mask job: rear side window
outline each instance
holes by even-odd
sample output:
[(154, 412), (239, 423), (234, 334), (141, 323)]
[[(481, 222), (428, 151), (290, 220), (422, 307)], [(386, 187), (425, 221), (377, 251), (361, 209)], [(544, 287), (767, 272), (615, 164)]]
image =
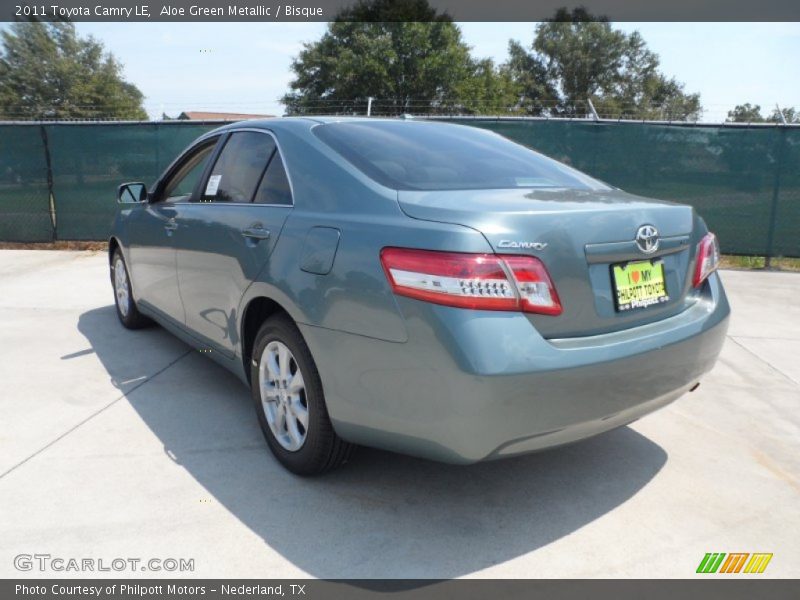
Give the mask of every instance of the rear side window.
[(276, 148), (273, 138), (267, 134), (255, 132), (236, 132), (229, 137), (212, 170), (202, 194), (202, 202), (222, 202), (251, 203), (266, 166)]
[(320, 125), (314, 128), (314, 134), (368, 176), (389, 188), (405, 190), (445, 190), (559, 187), (578, 189), (608, 190), (608, 186), (584, 174), (503, 137), (479, 128), (430, 122), (399, 121), (350, 121)]
[(279, 151), (276, 149), (260, 184), (254, 200), (257, 203), (279, 205), (292, 205), (292, 200), (291, 189)]

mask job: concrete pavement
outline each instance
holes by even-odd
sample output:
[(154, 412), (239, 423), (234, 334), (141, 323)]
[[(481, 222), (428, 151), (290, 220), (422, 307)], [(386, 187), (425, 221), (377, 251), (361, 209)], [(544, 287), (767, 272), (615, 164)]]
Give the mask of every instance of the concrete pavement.
[[(764, 577), (800, 577), (800, 280), (799, 274), (725, 271), (723, 275), (734, 311), (728, 341), (719, 364), (696, 392), (629, 426), (575, 445), (526, 457), (459, 468), (362, 448), (346, 467), (317, 479), (299, 479), (283, 471), (266, 450), (247, 391), (233, 376), (157, 327), (130, 333), (116, 322), (104, 253), (0, 250), (0, 534), (0, 576), (134, 576), (233, 577), (692, 577), (705, 552), (774, 552)], [(103, 573), (21, 572), (14, 568), (14, 556), (38, 553), (65, 558), (194, 559), (194, 572), (154, 573), (138, 569)]]

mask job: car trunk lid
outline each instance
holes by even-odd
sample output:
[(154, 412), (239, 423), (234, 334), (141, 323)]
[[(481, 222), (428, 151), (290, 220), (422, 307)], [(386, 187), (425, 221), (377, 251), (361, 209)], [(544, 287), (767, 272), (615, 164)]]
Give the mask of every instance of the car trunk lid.
[[(588, 336), (629, 328), (669, 317), (682, 311), (691, 303), (689, 266), (692, 258), (694, 215), (692, 207), (637, 197), (615, 189), (597, 191), (557, 188), (436, 191), (399, 191), (398, 197), (402, 210), (411, 218), (464, 225), (480, 231), (497, 254), (534, 255), (545, 263), (563, 304), (563, 314), (556, 316), (530, 314), (529, 318), (544, 337), (553, 338)], [(668, 300), (655, 305), (624, 311), (616, 310), (611, 265), (649, 259), (662, 261)], [(635, 241), (639, 228), (652, 224), (659, 234), (659, 249), (649, 254), (643, 252)]]

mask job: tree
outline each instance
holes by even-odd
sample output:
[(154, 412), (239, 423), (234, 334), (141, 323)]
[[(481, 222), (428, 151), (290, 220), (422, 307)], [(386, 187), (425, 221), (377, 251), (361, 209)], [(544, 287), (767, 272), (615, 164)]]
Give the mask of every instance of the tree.
[(120, 63), (93, 37), (80, 38), (72, 23), (54, 23), (27, 22), (14, 24), (1, 33), (2, 45), (0, 52), (0, 119), (60, 119), (83, 118), (122, 119), (147, 119), (147, 114), (142, 105), (143, 95), (134, 85), (124, 80)]
[(514, 40), (509, 40), (509, 59), (501, 68), (516, 85), (518, 92), (516, 104), (520, 112), (532, 115), (541, 115), (556, 107), (560, 100), (558, 91), (549, 78), (545, 66), (538, 57), (527, 52), (521, 44)]
[(749, 102), (744, 104), (735, 106), (734, 110), (728, 111), (727, 122), (747, 123), (757, 123), (764, 122), (765, 120), (762, 114), (760, 105), (751, 105)]
[(516, 95), (511, 89), (513, 83), (489, 61), (474, 61), (470, 55), (470, 48), (463, 42), (460, 31), (446, 13), (438, 13), (424, 0), (363, 0), (339, 13), (320, 40), (306, 44), (291, 66), (296, 78), (290, 83), (291, 91), (282, 98), (288, 114), (365, 111), (369, 97), (377, 98), (372, 112), (393, 114), (444, 111), (470, 112), (514, 102)]
[(529, 51), (513, 40), (509, 46), (509, 60), (505, 66), (523, 91), (519, 105), (528, 113), (585, 116), (590, 114), (589, 98), (602, 116), (624, 116), (633, 118), (686, 119), (698, 118), (701, 109), (698, 94), (685, 94), (682, 84), (660, 73), (658, 56), (650, 50), (638, 32), (628, 33), (613, 29), (606, 17), (596, 18), (583, 9), (579, 8), (571, 12), (560, 8), (553, 19), (538, 25)]
[[(787, 107), (785, 108), (781, 108), (779, 113), (778, 108), (774, 109), (768, 120), (775, 123), (782, 123), (785, 118), (786, 123), (800, 123), (800, 113), (793, 107)], [(783, 120), (781, 117), (781, 112), (783, 115)]]
[(455, 95), (457, 99), (456, 105), (447, 108), (455, 111), (467, 114), (500, 114), (509, 110), (516, 102), (519, 95), (519, 88), (508, 71), (504, 70), (498, 70), (491, 59), (483, 59), (472, 62), (471, 71), (465, 79), (456, 86)]

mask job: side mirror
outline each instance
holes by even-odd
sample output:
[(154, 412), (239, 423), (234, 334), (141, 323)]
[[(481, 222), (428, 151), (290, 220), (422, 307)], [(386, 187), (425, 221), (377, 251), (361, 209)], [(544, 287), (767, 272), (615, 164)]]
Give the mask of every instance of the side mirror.
[(138, 203), (146, 201), (147, 197), (147, 189), (145, 184), (137, 182), (133, 183), (127, 183), (123, 184), (118, 187), (117, 199), (118, 203)]

